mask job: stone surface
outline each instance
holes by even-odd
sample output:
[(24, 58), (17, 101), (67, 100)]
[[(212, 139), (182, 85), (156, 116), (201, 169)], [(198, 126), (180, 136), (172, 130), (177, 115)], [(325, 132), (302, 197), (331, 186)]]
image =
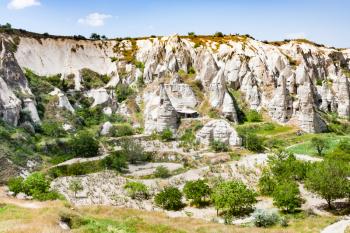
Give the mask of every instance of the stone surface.
[(230, 124), (224, 120), (213, 120), (205, 124), (203, 128), (197, 132), (196, 137), (196, 138), (201, 144), (208, 145), (213, 141), (216, 140), (220, 141), (228, 145), (233, 146), (240, 146), (242, 142), (242, 140), (238, 135), (238, 134), (234, 128), (232, 128)]

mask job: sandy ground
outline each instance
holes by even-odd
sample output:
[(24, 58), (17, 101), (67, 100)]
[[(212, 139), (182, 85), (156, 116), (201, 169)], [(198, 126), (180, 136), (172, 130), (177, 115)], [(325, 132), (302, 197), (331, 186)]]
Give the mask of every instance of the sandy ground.
[(330, 225), (320, 232), (323, 233), (344, 233), (348, 226), (350, 226), (350, 216), (348, 216), (344, 218), (344, 219), (337, 222), (331, 225)]

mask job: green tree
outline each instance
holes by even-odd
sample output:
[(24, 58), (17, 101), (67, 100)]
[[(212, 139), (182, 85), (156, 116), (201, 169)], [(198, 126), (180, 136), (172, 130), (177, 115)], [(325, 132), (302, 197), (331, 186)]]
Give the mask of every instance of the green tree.
[(348, 182), (347, 177), (349, 174), (349, 167), (341, 161), (333, 159), (327, 159), (323, 161), (315, 164), (311, 168), (307, 174), (307, 178), (305, 183), (307, 188), (320, 196), (326, 200), (330, 209), (332, 208), (332, 201), (336, 199), (345, 197), (345, 184)]
[(133, 199), (143, 200), (149, 198), (149, 194), (147, 186), (145, 184), (138, 182), (128, 182), (124, 187), (124, 188), (127, 192), (129, 197), (130, 196)]
[(224, 37), (224, 34), (221, 32), (215, 32), (214, 36), (217, 37)]
[(99, 147), (99, 143), (90, 133), (86, 131), (82, 131), (76, 135), (72, 141), (72, 148), (75, 153), (76, 157), (93, 157), (98, 155)]
[(323, 155), (323, 151), (328, 148), (328, 145), (327, 140), (323, 139), (325, 138), (317, 137), (313, 137), (311, 140), (312, 147), (313, 146), (316, 150), (318, 155), (321, 156)]
[(262, 152), (264, 149), (263, 144), (264, 142), (262, 137), (260, 137), (253, 133), (246, 133), (239, 136), (241, 136), (243, 141), (243, 146), (247, 149), (256, 152)]
[(252, 190), (251, 190), (245, 185), (240, 181), (232, 180), (234, 181), (227, 181), (219, 183), (213, 190), (211, 195), (211, 199), (219, 214), (220, 210), (224, 211), (226, 215), (236, 215), (244, 211), (248, 211), (252, 209), (253, 205), (257, 202), (256, 198), (257, 194)]
[(44, 174), (38, 172), (34, 172), (36, 173), (33, 173), (26, 178), (23, 183), (23, 188), (26, 194), (28, 195), (32, 195), (36, 194), (45, 193), (49, 192), (50, 184), (50, 182), (46, 179)]
[(113, 152), (103, 160), (102, 161), (103, 164), (106, 168), (115, 170), (119, 172), (123, 172), (124, 170), (128, 168), (127, 159), (126, 155), (123, 153), (121, 153), (118, 151), (114, 152)]
[(204, 203), (205, 199), (206, 198), (210, 196), (211, 190), (209, 186), (202, 180), (197, 180), (195, 181), (190, 181), (186, 182), (185, 187), (184, 185), (183, 191), (187, 200), (192, 200), (192, 202), (191, 203), (195, 205), (200, 206)]
[(69, 186), (69, 190), (73, 192), (75, 197), (76, 197), (77, 193), (78, 192), (83, 190), (83, 186), (81, 181), (77, 179), (74, 179), (70, 181)]
[(259, 190), (262, 195), (271, 195), (273, 192), (275, 188), (277, 182), (270, 169), (269, 168), (265, 168), (262, 173), (261, 177), (259, 178), (259, 182), (258, 184)]
[(154, 174), (155, 177), (158, 178), (167, 178), (171, 176), (169, 169), (167, 167), (160, 165), (162, 166), (158, 166), (155, 171)]
[(133, 90), (129, 85), (125, 84), (121, 84), (117, 85), (116, 89), (115, 89), (117, 101), (119, 102), (123, 102), (125, 100), (135, 92)]
[(100, 35), (96, 33), (92, 33), (90, 37), (90, 39), (95, 40), (100, 40), (101, 38), (101, 36)]
[(293, 212), (297, 209), (301, 207), (302, 201), (302, 200), (300, 196), (300, 192), (297, 183), (293, 181), (285, 181), (282, 183), (277, 185), (272, 195), (273, 197), (274, 205), (283, 210), (287, 212)]
[(167, 187), (156, 195), (154, 200), (156, 204), (157, 205), (164, 209), (169, 210), (178, 210), (182, 208), (183, 207), (182, 198), (183, 195), (179, 189), (175, 187), (170, 186), (168, 187)]
[(135, 164), (139, 162), (143, 162), (147, 160), (149, 157), (147, 153), (145, 153), (144, 149), (141, 144), (131, 139), (125, 139), (120, 142), (120, 145), (122, 149), (120, 152), (121, 153), (124, 155), (131, 164)]

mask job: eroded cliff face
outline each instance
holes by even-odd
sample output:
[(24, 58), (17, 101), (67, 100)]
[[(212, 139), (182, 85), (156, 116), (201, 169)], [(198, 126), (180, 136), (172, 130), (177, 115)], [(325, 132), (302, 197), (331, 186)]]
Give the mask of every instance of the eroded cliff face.
[[(106, 112), (118, 111), (118, 107), (110, 106), (114, 97), (113, 87), (121, 83), (132, 86), (137, 94), (136, 103), (143, 113), (145, 132), (160, 131), (166, 128), (176, 131), (180, 118), (202, 116), (208, 113), (205, 109), (214, 109), (223, 117), (234, 123), (238, 122), (237, 110), (232, 92), (237, 91), (241, 93), (249, 108), (267, 112), (272, 119), (283, 124), (293, 124), (308, 132), (320, 132), (326, 129), (326, 123), (322, 117), (323, 113), (336, 113), (341, 117), (348, 118), (350, 113), (350, 95), (349, 82), (350, 50), (337, 50), (316, 45), (306, 41), (288, 41), (276, 44), (263, 43), (245, 36), (232, 36), (220, 38), (210, 37), (198, 37), (186, 38), (177, 36), (117, 41), (97, 41), (49, 38), (39, 39), (21, 37), (15, 54), (6, 49), (6, 41), (12, 39), (2, 34), (0, 73), (0, 107), (1, 117), (7, 121), (16, 124), (21, 109), (26, 107), (35, 108), (35, 98), (31, 97), (31, 93), (21, 69), (27, 68), (40, 75), (51, 75), (62, 74), (63, 79), (74, 76), (74, 91), (84, 90), (80, 71), (84, 68), (88, 68), (100, 74), (105, 74), (111, 77), (109, 83), (98, 88), (92, 88), (84, 93), (95, 100), (94, 105), (104, 105)], [(25, 106), (24, 101), (19, 92), (26, 94), (34, 103)], [(65, 99), (60, 105), (69, 106), (69, 100)], [(126, 105), (119, 104), (124, 107), (122, 112), (128, 112)], [(142, 89), (139, 84), (141, 79), (144, 84)], [(36, 118), (34, 109), (32, 116)], [(70, 111), (75, 112), (72, 108), (68, 107)]]

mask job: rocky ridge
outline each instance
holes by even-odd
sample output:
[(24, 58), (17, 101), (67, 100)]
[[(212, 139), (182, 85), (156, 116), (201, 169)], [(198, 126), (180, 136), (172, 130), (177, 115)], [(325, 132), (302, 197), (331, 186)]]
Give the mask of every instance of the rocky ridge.
[[(267, 112), (272, 119), (280, 123), (296, 125), (306, 132), (321, 132), (327, 128), (323, 115), (329, 113), (335, 113), (340, 117), (348, 118), (350, 113), (349, 69), (350, 51), (323, 47), (307, 41), (287, 41), (277, 44), (264, 43), (245, 36), (229, 36), (221, 38), (211, 37), (185, 37), (175, 36), (158, 38), (98, 41), (51, 38), (42, 38), (20, 37), (15, 52), (8, 49), (14, 39), (9, 35), (1, 34), (0, 90), (1, 88), (0, 104), (1, 118), (14, 125), (18, 123), (21, 109), (28, 110), (34, 122), (41, 122), (35, 107), (35, 98), (32, 94), (22, 70), (26, 67), (39, 75), (51, 75), (62, 74), (62, 79), (74, 78), (74, 91), (83, 91), (85, 95), (94, 99), (93, 106), (104, 105), (106, 112), (118, 111), (114, 106), (110, 106), (114, 97), (112, 89), (121, 83), (132, 86), (137, 93), (136, 102), (143, 112), (145, 133), (150, 134), (154, 131), (161, 131), (168, 128), (175, 132), (181, 118), (204, 116), (209, 113), (203, 109), (211, 109), (234, 124), (238, 121), (236, 100), (232, 92), (240, 92), (250, 109)], [(112, 78), (105, 86), (86, 90), (81, 79), (81, 71), (84, 67)], [(60, 99), (59, 107), (75, 113), (64, 93), (56, 91)], [(142, 88), (137, 84), (141, 79), (144, 84)], [(129, 111), (125, 105), (123, 112)]]

